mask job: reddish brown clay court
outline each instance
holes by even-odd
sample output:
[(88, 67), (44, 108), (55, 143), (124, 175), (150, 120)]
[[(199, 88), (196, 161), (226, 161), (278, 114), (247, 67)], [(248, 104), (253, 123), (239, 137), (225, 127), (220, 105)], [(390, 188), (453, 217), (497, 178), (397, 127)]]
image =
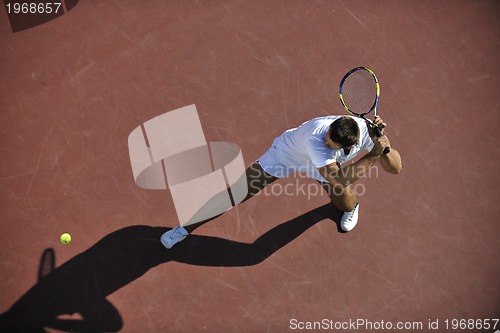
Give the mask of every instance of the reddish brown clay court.
[[(406, 332), (494, 332), (500, 328), (499, 254), (500, 70), (500, 3), (496, 1), (180, 1), (91, 1), (65, 1), (58, 17), (14, 16), (13, 0), (0, 7), (0, 115), (1, 179), (0, 332)], [(283, 131), (317, 116), (345, 113), (338, 99), (338, 84), (344, 73), (356, 66), (368, 66), (376, 72), (381, 84), (380, 114), (388, 124), (387, 135), (404, 160), (402, 173), (395, 176), (377, 169), (363, 181), (359, 225), (349, 233), (338, 232), (339, 212), (332, 208), (326, 193), (309, 193), (315, 181), (298, 178), (286, 179), (206, 225), (168, 251), (159, 242), (160, 235), (179, 223), (169, 190), (146, 190), (135, 185), (126, 140), (133, 129), (156, 116), (195, 103), (207, 141), (231, 142), (240, 146), (246, 166), (259, 157)], [(63, 232), (71, 233), (72, 243), (63, 246), (58, 239)]]

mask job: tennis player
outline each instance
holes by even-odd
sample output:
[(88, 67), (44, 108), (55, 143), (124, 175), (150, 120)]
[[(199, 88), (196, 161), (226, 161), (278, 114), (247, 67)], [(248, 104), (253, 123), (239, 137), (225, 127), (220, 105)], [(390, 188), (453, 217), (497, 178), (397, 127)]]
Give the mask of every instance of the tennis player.
[[(317, 180), (327, 192), (333, 205), (344, 213), (341, 218), (340, 225), (345, 232), (351, 231), (358, 223), (359, 207), (358, 199), (352, 185), (366, 175), (369, 169), (378, 161), (384, 170), (392, 174), (399, 174), (402, 167), (400, 155), (397, 150), (390, 146), (389, 140), (385, 134), (386, 125), (379, 116), (375, 117), (374, 122), (381, 130), (382, 136), (376, 137), (365, 121), (361, 118), (349, 116), (326, 116), (310, 120), (295, 128), (287, 130), (280, 136), (275, 139), (271, 147), (255, 162), (246, 171), (249, 192), (244, 201), (252, 197), (265, 187), (280, 178), (285, 178), (297, 172), (302, 173), (307, 177)], [(161, 238), (162, 244), (168, 249), (185, 238), (198, 227), (215, 218), (213, 218), (184, 227), (178, 226), (163, 234)], [(385, 147), (391, 147), (389, 154), (383, 154)], [(362, 156), (353, 163), (347, 163), (360, 155)]]

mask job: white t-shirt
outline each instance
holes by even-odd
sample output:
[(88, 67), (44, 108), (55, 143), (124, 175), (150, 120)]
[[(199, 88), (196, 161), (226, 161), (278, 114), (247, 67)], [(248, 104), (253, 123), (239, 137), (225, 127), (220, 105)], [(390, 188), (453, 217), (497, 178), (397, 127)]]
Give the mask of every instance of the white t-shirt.
[(350, 149), (349, 154), (345, 155), (344, 149), (335, 150), (325, 146), (326, 135), (331, 125), (334, 121), (343, 116), (326, 116), (312, 119), (295, 128), (287, 130), (273, 142), (273, 153), (278, 159), (280, 163), (288, 168), (298, 172), (306, 173), (309, 178), (313, 178), (322, 181), (327, 181), (318, 173), (317, 168), (325, 166), (335, 162), (342, 164), (354, 158), (361, 153), (366, 150), (370, 151), (374, 145), (369, 135), (367, 125), (363, 119), (356, 117), (352, 117), (358, 124), (360, 131), (360, 136), (358, 141), (352, 149)]

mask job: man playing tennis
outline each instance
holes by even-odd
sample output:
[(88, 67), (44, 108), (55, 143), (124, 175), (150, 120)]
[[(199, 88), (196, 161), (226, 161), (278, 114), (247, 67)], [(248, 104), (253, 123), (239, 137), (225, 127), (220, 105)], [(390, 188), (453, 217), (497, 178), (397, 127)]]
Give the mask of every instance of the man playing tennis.
[[(275, 139), (271, 147), (255, 162), (246, 171), (249, 192), (244, 201), (255, 195), (266, 186), (280, 178), (285, 178), (297, 172), (304, 174), (309, 178), (316, 179), (326, 191), (335, 207), (344, 212), (340, 223), (342, 230), (349, 232), (356, 226), (358, 220), (359, 206), (358, 200), (352, 185), (361, 178), (366, 175), (369, 170), (378, 160), (384, 170), (392, 174), (399, 174), (402, 167), (400, 154), (392, 146), (388, 154), (383, 153), (384, 149), (391, 146), (389, 140), (384, 134), (386, 125), (379, 116), (375, 117), (374, 122), (382, 132), (382, 136), (377, 137), (362, 118), (349, 116), (326, 116), (310, 120), (295, 128), (286, 131), (280, 136)], [(162, 235), (161, 242), (166, 248), (170, 248), (177, 243), (183, 240), (187, 235), (212, 218), (186, 227), (178, 226)], [(366, 151), (364, 155), (353, 163), (346, 164)]]

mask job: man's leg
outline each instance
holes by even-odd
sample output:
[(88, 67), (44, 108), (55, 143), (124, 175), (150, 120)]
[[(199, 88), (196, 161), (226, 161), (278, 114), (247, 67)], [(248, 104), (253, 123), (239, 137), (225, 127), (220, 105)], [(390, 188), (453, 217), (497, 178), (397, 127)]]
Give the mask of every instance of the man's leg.
[(338, 209), (345, 212), (348, 212), (354, 209), (357, 203), (357, 197), (354, 191), (351, 186), (348, 186), (343, 188), (340, 186), (333, 186), (332, 184), (325, 182), (319, 182), (325, 190), (329, 196), (333, 205)]
[(356, 226), (358, 218), (359, 207), (356, 194), (351, 185), (346, 187), (336, 186), (326, 182), (319, 182), (328, 194), (333, 205), (338, 209), (344, 212), (344, 213), (341, 219), (341, 228), (345, 231), (350, 231)]
[[(246, 177), (248, 188), (248, 195), (241, 201), (243, 202), (254, 196), (265, 187), (279, 178), (270, 175), (263, 170), (259, 163), (255, 162), (246, 170), (246, 174), (241, 177)], [(185, 238), (196, 229), (223, 214), (218, 215), (202, 221), (184, 226), (178, 226), (164, 233), (160, 239), (163, 245), (168, 249)]]
[(272, 176), (264, 171), (258, 162), (254, 162), (246, 171), (247, 182), (248, 186), (248, 193), (246, 197), (242, 202), (243, 202), (254, 196), (268, 185), (280, 178)]
[[(246, 169), (246, 174), (248, 189), (248, 193), (246, 197), (239, 203), (241, 203), (249, 199), (255, 195), (261, 190), (279, 178), (270, 175), (265, 172), (262, 168), (258, 162), (254, 162), (251, 166)], [(190, 233), (202, 225), (216, 218), (222, 214), (219, 215), (206, 220), (185, 226), (184, 228)]]
[[(267, 174), (262, 168), (259, 163), (255, 162), (247, 169), (245, 174), (241, 177), (246, 177), (248, 188), (248, 195), (241, 201), (243, 202), (249, 199), (255, 195), (266, 186), (278, 179), (279, 178)], [(184, 226), (178, 226), (164, 233), (160, 239), (163, 245), (168, 249), (185, 238), (196, 229), (223, 214), (218, 215), (202, 221)]]

